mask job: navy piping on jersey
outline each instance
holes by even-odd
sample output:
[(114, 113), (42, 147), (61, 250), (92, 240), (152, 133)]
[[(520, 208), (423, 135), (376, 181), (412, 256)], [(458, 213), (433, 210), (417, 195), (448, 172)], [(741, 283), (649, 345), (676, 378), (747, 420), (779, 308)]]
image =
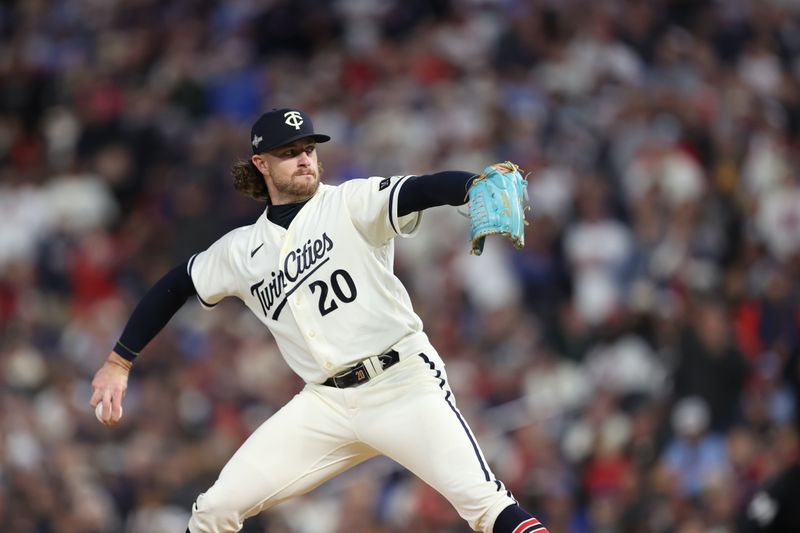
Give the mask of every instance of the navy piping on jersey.
[(388, 215), (391, 226), (395, 233), (400, 234), (400, 233), (395, 225), (393, 214), (394, 199), (397, 188), (403, 180), (402, 176), (393, 186), (390, 192), (389, 202), (388, 207)]
[[(436, 368), (434, 364), (424, 353), (418, 354), (423, 360), (432, 370), (436, 371), (435, 377), (440, 380), (439, 387), (446, 393), (444, 398), (450, 408), (456, 416), (469, 439), (487, 482), (491, 482), (491, 477), (485, 463), (483, 458), (480, 453), (478, 446), (471, 432), (468, 428), (460, 413), (450, 400), (451, 392), (444, 388), (446, 381), (441, 377), (442, 371)], [(501, 481), (494, 479), (497, 486), (497, 492), (501, 491), (503, 487)], [(506, 491), (508, 496), (512, 498), (510, 491)]]
[[(196, 295), (199, 301), (205, 306), (209, 308), (215, 307), (219, 302), (211, 304), (205, 301), (198, 293)], [(191, 279), (192, 268), (194, 261), (198, 254), (196, 254), (191, 257), (187, 269), (187, 271)]]

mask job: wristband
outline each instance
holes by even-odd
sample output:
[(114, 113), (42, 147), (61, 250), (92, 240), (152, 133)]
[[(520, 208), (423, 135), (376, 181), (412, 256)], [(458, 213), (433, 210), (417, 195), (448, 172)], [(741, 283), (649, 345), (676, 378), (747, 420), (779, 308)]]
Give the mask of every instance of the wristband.
[(116, 360), (110, 359), (110, 358), (106, 360), (106, 362), (115, 366), (122, 368), (127, 372), (131, 371), (132, 366), (132, 362), (127, 365), (126, 365)]

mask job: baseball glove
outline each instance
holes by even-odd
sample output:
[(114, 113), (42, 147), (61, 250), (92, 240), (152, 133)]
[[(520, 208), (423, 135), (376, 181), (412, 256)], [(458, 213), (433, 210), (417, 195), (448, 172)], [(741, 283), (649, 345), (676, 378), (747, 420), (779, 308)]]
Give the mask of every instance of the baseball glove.
[(530, 208), (527, 204), (527, 181), (523, 177), (518, 166), (510, 161), (487, 166), (473, 182), (467, 193), (468, 201), (468, 216), (471, 228), (470, 237), (472, 245), (470, 253), (477, 255), (482, 253), (486, 236), (498, 234), (509, 238), (514, 246), (521, 249), (524, 245), (525, 211)]

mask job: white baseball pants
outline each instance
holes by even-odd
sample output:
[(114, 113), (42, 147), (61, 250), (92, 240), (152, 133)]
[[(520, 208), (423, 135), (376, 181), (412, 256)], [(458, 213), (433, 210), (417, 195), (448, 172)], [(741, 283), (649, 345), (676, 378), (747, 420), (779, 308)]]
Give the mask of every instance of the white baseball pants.
[(385, 455), (405, 467), (444, 496), (475, 531), (491, 532), (495, 519), (503, 509), (516, 501), (490, 470), (473, 434), (458, 410), (446, 380), (443, 363), (434, 350), (424, 354), (408, 356), (362, 386), (343, 389), (310, 383), (288, 403), (260, 426), (232, 456), (211, 488), (197, 498), (189, 525), (191, 533), (224, 533), (240, 531), (245, 519), (293, 497), (306, 493), (338, 474), (378, 454)]

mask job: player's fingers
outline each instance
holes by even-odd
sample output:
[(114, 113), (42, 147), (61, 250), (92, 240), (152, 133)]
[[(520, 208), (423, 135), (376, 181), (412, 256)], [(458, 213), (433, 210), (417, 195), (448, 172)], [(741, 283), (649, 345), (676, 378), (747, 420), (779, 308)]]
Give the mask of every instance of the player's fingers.
[(90, 399), (90, 407), (95, 408), (98, 403), (102, 400), (102, 393), (101, 389), (95, 387), (94, 386), (92, 395)]
[(123, 394), (121, 390), (116, 390), (112, 393), (111, 398), (112, 409), (111, 412), (111, 419), (113, 423), (117, 423), (120, 419), (122, 414), (121, 411), (122, 410), (121, 406), (122, 398)]
[(103, 405), (100, 418), (102, 423), (107, 424), (111, 421), (111, 392), (108, 388), (103, 391), (103, 397), (102, 401)]

